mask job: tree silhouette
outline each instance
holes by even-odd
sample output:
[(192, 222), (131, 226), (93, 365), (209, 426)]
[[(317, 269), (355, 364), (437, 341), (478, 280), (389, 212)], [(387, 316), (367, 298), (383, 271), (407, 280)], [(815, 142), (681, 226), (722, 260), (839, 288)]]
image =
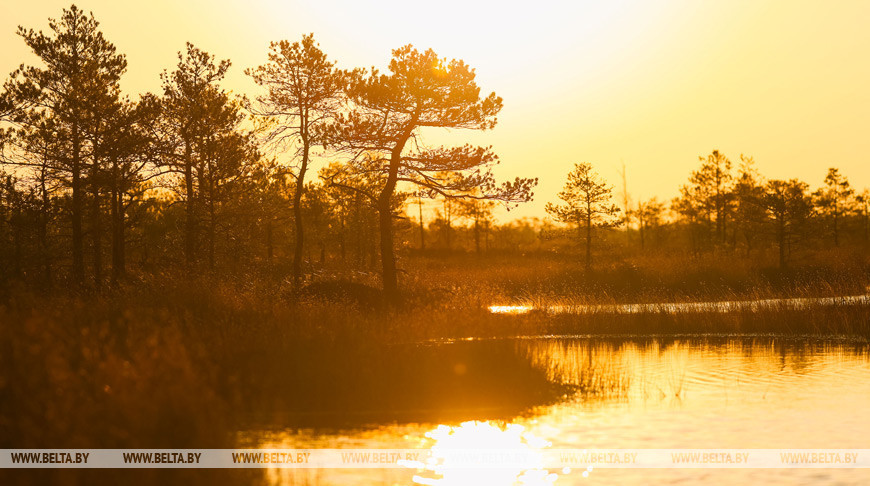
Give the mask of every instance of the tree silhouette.
[(645, 249), (646, 236), (649, 231), (658, 227), (662, 221), (662, 216), (665, 210), (665, 204), (660, 202), (654, 197), (644, 201), (638, 201), (637, 205), (637, 209), (631, 212), (630, 216), (637, 221), (641, 245), (641, 250)]
[(301, 202), (306, 185), (305, 178), (309, 166), (311, 147), (323, 141), (315, 138), (315, 126), (331, 120), (339, 109), (349, 80), (360, 73), (337, 70), (313, 39), (313, 34), (303, 36), (302, 41), (291, 44), (287, 40), (270, 43), (269, 62), (246, 72), (259, 85), (267, 88), (267, 94), (257, 98), (258, 104), (252, 107), (254, 113), (268, 119), (266, 126), (266, 139), (280, 149), (284, 149), (299, 145), (295, 152), (300, 161), (295, 176), (296, 182), (292, 202), (295, 227), (295, 240), (293, 266), (293, 282), (298, 286), (302, 274), (301, 265), (304, 243), (304, 229)]
[(812, 202), (807, 192), (807, 184), (795, 179), (787, 181), (781, 180), (772, 180), (767, 183), (763, 199), (763, 203), (769, 214), (774, 227), (774, 232), (778, 248), (780, 268), (784, 268), (787, 264), (789, 255), (796, 244), (805, 237), (808, 230), (808, 224), (813, 212)]
[(715, 232), (718, 242), (726, 242), (727, 221), (731, 207), (731, 187), (733, 180), (731, 173), (731, 162), (726, 156), (715, 149), (708, 157), (698, 157), (702, 164), (700, 168), (692, 173), (689, 183), (699, 189), (693, 193), (701, 198), (698, 202), (705, 212), (715, 218)]
[(469, 199), (461, 201), (458, 209), (461, 216), (471, 221), (476, 253), (481, 253), (481, 233), (486, 231), (491, 223), (493, 218), (492, 214), (494, 202), (476, 199)]
[(746, 256), (750, 255), (752, 250), (757, 244), (758, 236), (763, 233), (766, 222), (766, 211), (762, 202), (765, 191), (763, 179), (755, 168), (754, 158), (740, 155), (741, 162), (737, 177), (734, 182), (732, 193), (733, 192), (735, 232), (742, 235), (746, 250)]
[(40, 111), (53, 118), (57, 129), (56, 135), (69, 141), (68, 153), (58, 159), (64, 167), (72, 195), (71, 212), (72, 232), (73, 280), (82, 283), (84, 276), (84, 244), (83, 219), (88, 175), (93, 185), (100, 161), (95, 156), (92, 136), (99, 128), (101, 110), (118, 98), (120, 92), (119, 79), (126, 69), (127, 63), (124, 56), (116, 52), (115, 46), (104, 38), (92, 13), (88, 16), (74, 5), (64, 10), (60, 20), (49, 19), (50, 35), (19, 27), (18, 33), (41, 60), (45, 67), (23, 66), (12, 74), (13, 95), (23, 99), (34, 110)]
[(153, 130), (160, 115), (158, 99), (152, 95), (147, 95), (135, 103), (126, 100), (113, 119), (110, 129), (112, 134), (111, 143), (106, 149), (106, 156), (109, 162), (106, 171), (107, 188), (109, 193), (112, 241), (111, 248), (112, 271), (110, 277), (115, 286), (126, 273), (126, 248), (128, 217), (128, 212), (131, 206), (137, 203), (145, 182), (156, 174), (152, 168), (158, 163), (157, 136)]
[[(377, 172), (387, 177), (375, 199), (379, 216), (380, 244), (384, 293), (391, 299), (397, 297), (398, 287), (393, 235), (393, 199), (400, 182), (415, 186), (430, 196), (440, 195), (451, 198), (475, 198), (500, 201), (508, 205), (530, 200), (536, 180), (520, 178), (498, 185), (490, 169), (499, 161), (490, 148), (469, 146), (427, 148), (419, 137), (422, 128), (457, 128), (483, 130), (494, 128), (503, 101), (493, 93), (481, 99), (474, 71), (462, 61), (440, 59), (432, 49), (422, 52), (408, 45), (393, 51), (388, 74), (382, 74), (374, 68), (370, 74), (351, 83), (349, 94), (354, 103), (353, 108), (324, 129), (327, 140), (339, 149), (354, 154), (349, 166), (352, 173)], [(331, 183), (341, 183), (341, 174), (332, 174)]]
[(564, 188), (557, 196), (565, 203), (559, 205), (551, 203), (547, 203), (546, 210), (556, 221), (577, 225), (578, 231), (585, 233), (585, 266), (587, 270), (591, 268), (592, 229), (596, 227), (609, 227), (619, 224), (618, 214), (620, 210), (612, 201), (612, 187), (606, 184), (593, 170), (590, 163), (577, 163), (568, 175), (568, 179)]
[[(162, 164), (171, 171), (180, 174), (183, 180), (183, 192), (185, 204), (184, 257), (189, 267), (195, 264), (199, 226), (202, 217), (199, 198), (201, 189), (198, 184), (197, 169), (202, 166), (206, 138), (212, 133), (214, 127), (210, 126), (209, 105), (219, 106), (226, 95), (215, 86), (225, 75), (231, 64), (229, 60), (215, 61), (215, 57), (187, 42), (185, 53), (179, 52), (177, 68), (171, 73), (164, 71), (161, 76), (164, 94), (161, 103)], [(211, 114), (221, 114), (213, 108)]]
[(854, 202), (853, 198), (854, 192), (845, 176), (842, 176), (837, 168), (830, 168), (824, 180), (824, 186), (814, 193), (815, 204), (821, 215), (827, 218), (831, 225), (831, 232), (835, 247), (840, 245), (840, 228), (843, 218), (854, 210)]
[[(377, 228), (378, 222), (377, 195), (384, 185), (387, 176), (377, 171), (351, 172), (354, 166), (347, 167), (336, 161), (321, 170), (319, 175), (339, 215), (340, 232), (339, 238), (342, 260), (346, 258), (347, 249), (352, 248), (354, 261), (358, 267), (363, 267), (367, 256), (373, 267), (377, 262)], [(407, 194), (398, 193), (393, 196), (392, 209), (394, 213), (400, 212)]]
[(38, 199), (40, 208), (35, 219), (37, 226), (37, 253), (41, 268), (41, 283), (44, 289), (51, 287), (53, 278), (53, 264), (56, 257), (53, 250), (58, 246), (50, 240), (49, 225), (57, 218), (58, 205), (53, 203), (52, 199), (66, 183), (62, 175), (65, 166), (59, 159), (66, 151), (65, 141), (58, 136), (57, 120), (44, 111), (26, 110), (17, 114), (15, 118), (15, 128), (8, 131), (3, 162), (19, 169), (24, 169), (30, 174), (31, 190)]

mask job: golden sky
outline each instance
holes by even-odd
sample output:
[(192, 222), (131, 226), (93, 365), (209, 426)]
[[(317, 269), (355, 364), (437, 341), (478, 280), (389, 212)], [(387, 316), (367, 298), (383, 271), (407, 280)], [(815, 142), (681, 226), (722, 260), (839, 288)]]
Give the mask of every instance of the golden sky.
[[(496, 173), (503, 178), (519, 175), (540, 177), (535, 201), (509, 213), (513, 216), (543, 216), (543, 205), (554, 198), (574, 162), (590, 161), (606, 179), (619, 187), (619, 166), (626, 165), (629, 192), (635, 199), (653, 196), (670, 199), (698, 163), (697, 157), (718, 148), (736, 162), (740, 153), (754, 156), (762, 173), (771, 178), (798, 177), (817, 187), (829, 166), (837, 166), (859, 189), (870, 185), (870, 1), (764, 1), (754, 0), (594, 1), (551, 2), (399, 1), (174, 0), (124, 1), (116, 0), (82, 0), (77, 6), (93, 11), (108, 39), (128, 56), (129, 70), (122, 82), (126, 92), (159, 91), (159, 72), (173, 66), (186, 40), (234, 64), (224, 85), (236, 92), (255, 93), (255, 86), (242, 72), (265, 61), (269, 40), (297, 40), (312, 31), (326, 53), (343, 67), (386, 67), (391, 49), (409, 43), (421, 48), (433, 47), (441, 56), (461, 58), (476, 68), (483, 91), (496, 91), (506, 102), (496, 130), (483, 134), (456, 131), (446, 135), (427, 134), (427, 140), (492, 144), (503, 161)], [(0, 0), (0, 72), (5, 73), (34, 59), (15, 32), (17, 25), (47, 30), (47, 17), (59, 17), (68, 0)]]

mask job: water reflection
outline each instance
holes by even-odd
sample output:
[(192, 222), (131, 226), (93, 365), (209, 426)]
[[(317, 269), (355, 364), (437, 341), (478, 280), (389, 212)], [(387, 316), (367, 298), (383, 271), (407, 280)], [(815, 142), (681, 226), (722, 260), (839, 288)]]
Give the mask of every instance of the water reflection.
[[(486, 484), (497, 485), (517, 485), (539, 486), (552, 485), (558, 476), (543, 468), (543, 459), (539, 450), (550, 445), (548, 441), (537, 437), (520, 424), (508, 424), (502, 427), (489, 422), (468, 421), (457, 426), (440, 425), (424, 435), (433, 442), (429, 448), (432, 457), (424, 462), (409, 465), (420, 470), (412, 479), (415, 484), (446, 486), (466, 486)], [(499, 467), (474, 468), (469, 466), (486, 461), (498, 463)], [(486, 451), (488, 455), (498, 451), (506, 451), (504, 456), (479, 457), (475, 451)], [(503, 457), (510, 460), (498, 461)]]
[[(757, 338), (717, 340), (657, 339), (612, 340), (602, 339), (529, 339), (461, 342), (414, 348), (397, 354), (417, 372), (429, 369), (417, 387), (400, 390), (387, 387), (390, 398), (406, 404), (427, 403), (438, 394), (468, 395), (433, 402), (438, 404), (476, 403), (463, 414), (417, 414), (412, 416), (395, 413), (370, 417), (368, 422), (348, 427), (344, 425), (277, 428), (252, 428), (240, 434), (240, 447), (305, 448), (423, 448), (436, 452), (465, 447), (491, 447), (491, 443), (539, 450), (571, 448), (609, 449), (654, 448), (865, 448), (870, 429), (865, 413), (870, 403), (870, 356), (867, 345)], [(460, 470), (453, 472), (424, 463), (417, 469), (283, 471), (273, 474), (271, 484), (475, 484), (516, 484), (520, 479), (532, 484), (668, 484), (706, 480), (721, 484), (827, 482), (858, 483), (867, 470), (729, 470), (727, 476), (712, 470), (656, 470), (598, 469), (586, 479), (581, 471), (546, 471), (533, 461), (502, 471)], [(456, 380), (455, 366), (461, 361), (475, 378), (461, 386)], [(402, 398), (402, 393), (420, 394), (425, 400)], [(510, 407), (494, 406), (503, 399)], [(476, 390), (488, 381), (486, 391)]]
[[(239, 405), (246, 409), (249, 428), (347, 428), (394, 422), (459, 422), (477, 419), (481, 417), (507, 419), (533, 407), (558, 401), (571, 390), (547, 379), (545, 371), (532, 365), (525, 355), (517, 353), (512, 342), (502, 341), (469, 342), (462, 341), (449, 344), (360, 347), (352, 343), (334, 344), (320, 348), (300, 348), (281, 363), (274, 357), (264, 364), (258, 362), (262, 357), (252, 357), (252, 368), (259, 369), (281, 366), (283, 373), (249, 373), (245, 374), (270, 382), (257, 384)], [(255, 394), (259, 390), (271, 390), (272, 394)]]
[(753, 312), (772, 309), (783, 310), (805, 309), (818, 306), (859, 305), (870, 305), (870, 294), (852, 296), (805, 298), (780, 298), (734, 301), (657, 303), (574, 305), (550, 305), (536, 306), (527, 304), (519, 305), (493, 305), (488, 308), (491, 313), (513, 315), (526, 314), (536, 310), (552, 314), (618, 314), (679, 313), (710, 312), (727, 313), (748, 311)]

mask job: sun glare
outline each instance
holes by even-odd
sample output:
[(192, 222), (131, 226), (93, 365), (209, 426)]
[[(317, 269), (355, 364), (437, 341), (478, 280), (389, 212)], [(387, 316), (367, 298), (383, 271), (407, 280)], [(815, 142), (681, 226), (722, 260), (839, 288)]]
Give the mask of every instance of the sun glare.
[(445, 486), (512, 485), (516, 484), (534, 486), (552, 485), (558, 476), (544, 469), (541, 449), (551, 446), (550, 442), (537, 437), (518, 424), (510, 424), (500, 427), (490, 422), (469, 421), (457, 426), (440, 425), (435, 429), (426, 433), (426, 437), (434, 442), (430, 449), (432, 455), (424, 462), (407, 464), (422, 471), (412, 479), (416, 484)]

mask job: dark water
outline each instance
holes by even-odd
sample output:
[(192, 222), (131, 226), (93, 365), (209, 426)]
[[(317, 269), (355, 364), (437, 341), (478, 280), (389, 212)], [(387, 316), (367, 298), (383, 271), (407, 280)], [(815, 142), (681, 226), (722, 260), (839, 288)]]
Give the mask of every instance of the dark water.
[[(264, 417), (253, 417), (249, 428), (239, 432), (239, 447), (288, 448), (427, 448), (448, 443), (470, 448), (518, 441), (536, 448), (641, 449), (796, 449), (817, 448), (860, 449), (870, 448), (870, 351), (866, 344), (843, 342), (811, 342), (773, 338), (614, 340), (580, 338), (536, 338), (399, 346), (370, 351), (347, 359), (341, 364), (312, 362), (307, 378), (292, 381), (302, 399), (288, 404), (277, 419), (274, 410)], [(870, 484), (870, 469), (595, 469), (583, 476), (582, 470), (551, 470), (536, 476), (523, 470), (469, 471), (457, 477), (410, 469), (374, 469), (266, 470), (267, 480), (273, 484), (414, 484), (414, 475), (423, 484), (692, 484), (703, 481), (713, 484)]]

